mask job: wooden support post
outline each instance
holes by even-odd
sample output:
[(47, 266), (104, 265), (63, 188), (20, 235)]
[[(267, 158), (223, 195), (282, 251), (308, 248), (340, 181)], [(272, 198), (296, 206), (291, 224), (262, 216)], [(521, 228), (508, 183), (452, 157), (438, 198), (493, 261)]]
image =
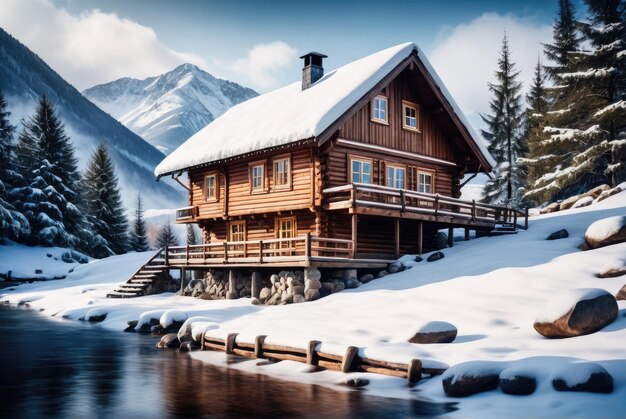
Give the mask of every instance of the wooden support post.
[(263, 345), (264, 341), (267, 336), (265, 335), (258, 335), (260, 336), (256, 336), (255, 340), (254, 353), (256, 358), (263, 358)]
[(200, 344), (201, 348), (200, 348), (201, 350), (205, 350), (205, 333), (202, 333), (201, 336)]
[(314, 340), (312, 340), (308, 342), (307, 349), (307, 354), (306, 363), (310, 365), (318, 365), (319, 358), (317, 354), (316, 349), (317, 345), (321, 343), (321, 342)]
[(469, 227), (465, 227), (464, 232), (464, 239), (467, 241), (471, 240), (470, 239), (470, 231)]
[(252, 298), (259, 298), (261, 286), (261, 273), (257, 271), (256, 271), (252, 273), (251, 282), (251, 294)]
[(350, 257), (353, 259), (356, 257), (358, 242), (357, 244), (358, 230), (358, 217), (356, 213), (355, 213), (353, 214), (352, 215), (351, 223), (352, 245), (352, 249)]
[(415, 384), (420, 381), (422, 374), (422, 362), (417, 359), (412, 359), (409, 364), (407, 374), (409, 384)]
[(418, 253), (420, 256), (423, 252), (423, 223), (420, 221), (418, 224), (418, 241), (417, 245), (418, 249)]
[(168, 256), (168, 246), (165, 246), (164, 249), (164, 265), (167, 266), (169, 265)]
[(238, 334), (236, 333), (231, 333), (227, 335), (227, 338), (225, 344), (225, 352), (228, 354), (232, 354), (235, 344), (235, 340)]
[(394, 220), (394, 231), (395, 251), (395, 257), (396, 259), (400, 257), (400, 220), (396, 218)]
[(454, 246), (454, 229), (453, 227), (449, 227), (448, 230), (448, 247), (450, 247), (450, 248)]
[(259, 242), (259, 263), (263, 263), (263, 242), (261, 239)]
[(180, 274), (181, 292), (181, 296), (183, 292), (185, 287), (186, 270), (184, 267), (180, 269)]
[(341, 371), (345, 373), (350, 372), (352, 364), (358, 352), (358, 348), (354, 346), (349, 346), (346, 350), (346, 351), (341, 363)]
[(528, 228), (528, 223), (529, 209), (527, 206), (525, 209), (525, 215), (524, 230), (527, 230)]
[(307, 260), (310, 259), (311, 255), (311, 233), (309, 232), (307, 232), (305, 238), (305, 255)]
[(235, 272), (232, 268), (230, 271), (229, 269), (229, 277), (228, 275), (229, 280), (229, 284), (227, 296), (231, 299), (236, 299), (238, 295), (237, 292), (235, 281)]

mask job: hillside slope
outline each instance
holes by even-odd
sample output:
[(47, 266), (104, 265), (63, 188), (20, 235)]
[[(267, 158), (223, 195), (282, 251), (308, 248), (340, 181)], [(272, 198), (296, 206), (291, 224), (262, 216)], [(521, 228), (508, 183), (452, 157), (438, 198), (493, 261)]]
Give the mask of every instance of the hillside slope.
[(184, 193), (164, 182), (156, 183), (152, 173), (155, 166), (163, 159), (164, 155), (84, 97), (40, 58), (17, 40), (0, 28), (0, 89), (4, 94), (11, 112), (13, 123), (18, 125), (19, 119), (29, 117), (34, 111), (36, 103), (43, 94), (50, 99), (64, 124), (67, 132), (76, 148), (80, 167), (83, 168), (98, 144), (102, 142), (107, 144), (116, 165), (116, 172), (121, 182), (123, 199), (127, 205), (132, 206), (138, 190), (142, 192), (147, 207), (154, 208), (174, 207), (185, 201)]

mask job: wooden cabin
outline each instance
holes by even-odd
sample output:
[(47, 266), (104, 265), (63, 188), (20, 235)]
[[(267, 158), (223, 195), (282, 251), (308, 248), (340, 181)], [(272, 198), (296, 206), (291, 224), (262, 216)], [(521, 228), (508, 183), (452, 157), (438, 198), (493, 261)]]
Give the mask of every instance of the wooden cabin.
[[(467, 173), (490, 172), (495, 163), (416, 44), (407, 43), (384, 50), (324, 74), (323, 63), (325, 55), (313, 52), (303, 56), (302, 80), (237, 105), (196, 134), (166, 158), (155, 170), (156, 177), (171, 176), (189, 190), (187, 206), (177, 211), (176, 222), (197, 224), (203, 232), (203, 245), (170, 250), (169, 257), (184, 263), (206, 266), (255, 266), (271, 264), (281, 266), (382, 267), (402, 254), (423, 252), (428, 250), (437, 231), (442, 228), (462, 227), (489, 231), (497, 225), (516, 221), (517, 211), (459, 199), (462, 178)], [(186, 171), (190, 184), (181, 182), (179, 178)]]

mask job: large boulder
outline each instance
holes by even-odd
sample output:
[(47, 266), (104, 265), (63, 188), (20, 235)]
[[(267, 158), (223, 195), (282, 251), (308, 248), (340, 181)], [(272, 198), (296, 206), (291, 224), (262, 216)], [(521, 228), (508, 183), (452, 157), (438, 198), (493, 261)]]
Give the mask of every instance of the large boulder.
[(617, 318), (618, 308), (615, 297), (603, 289), (575, 289), (560, 294), (551, 300), (537, 318), (534, 324), (535, 331), (548, 338), (561, 338), (579, 336), (597, 332)]
[(472, 361), (465, 363), (456, 365), (447, 370), (442, 377), (442, 385), (446, 394), (451, 397), (466, 397), (481, 392), (493, 390), (497, 388), (499, 380), (500, 368), (498, 364), (482, 361)]
[(605, 199), (618, 193), (622, 192), (622, 188), (620, 186), (616, 186), (615, 188), (605, 191), (602, 192), (596, 199), (597, 202), (603, 201)]
[(554, 389), (558, 391), (569, 391), (599, 393), (611, 393), (613, 390), (613, 378), (601, 365), (591, 362), (586, 362), (582, 363), (575, 363), (567, 364), (554, 372), (551, 378)]
[(453, 342), (457, 335), (457, 328), (450, 323), (442, 321), (431, 321), (418, 328), (418, 329), (412, 337), (408, 339), (408, 342), (421, 344), (444, 343), (448, 343)]
[(528, 371), (522, 367), (511, 367), (502, 371), (499, 376), (499, 384), (503, 393), (513, 395), (527, 395), (532, 394), (535, 390), (537, 385), (537, 381), (534, 375), (531, 371)]
[(600, 278), (613, 278), (622, 276), (626, 274), (626, 265), (622, 264), (618, 265), (614, 264), (610, 264), (603, 267), (597, 276)]
[(171, 349), (178, 349), (180, 346), (180, 342), (177, 334), (175, 333), (170, 333), (165, 335), (161, 338), (161, 340), (157, 343), (156, 347), (160, 349), (170, 348)]
[(560, 203), (556, 202), (551, 204), (550, 204), (542, 209), (540, 210), (540, 214), (546, 214), (559, 211), (560, 209)]
[(592, 248), (596, 248), (615, 244), (619, 243), (626, 242), (626, 215), (620, 215), (599, 220), (591, 224), (587, 229), (585, 233), (585, 240), (588, 246)]
[(590, 196), (585, 196), (576, 201), (572, 207), (571, 206), (572, 209), (585, 207), (590, 205), (594, 202), (594, 198)]

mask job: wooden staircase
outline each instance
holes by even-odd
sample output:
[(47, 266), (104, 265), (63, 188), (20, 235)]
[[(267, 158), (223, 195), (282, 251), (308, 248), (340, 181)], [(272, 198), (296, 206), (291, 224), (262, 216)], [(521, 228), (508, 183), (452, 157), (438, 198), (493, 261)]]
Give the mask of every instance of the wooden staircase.
[(517, 224), (513, 223), (502, 223), (500, 224), (496, 224), (492, 230), (489, 233), (490, 236), (495, 236), (513, 234), (517, 234), (518, 232)]
[(107, 294), (107, 298), (131, 298), (145, 295), (146, 290), (153, 282), (156, 279), (168, 269), (168, 266), (164, 264), (164, 259), (157, 258), (162, 254), (163, 249), (159, 249), (151, 258), (132, 275), (126, 283), (120, 285), (113, 291)]

